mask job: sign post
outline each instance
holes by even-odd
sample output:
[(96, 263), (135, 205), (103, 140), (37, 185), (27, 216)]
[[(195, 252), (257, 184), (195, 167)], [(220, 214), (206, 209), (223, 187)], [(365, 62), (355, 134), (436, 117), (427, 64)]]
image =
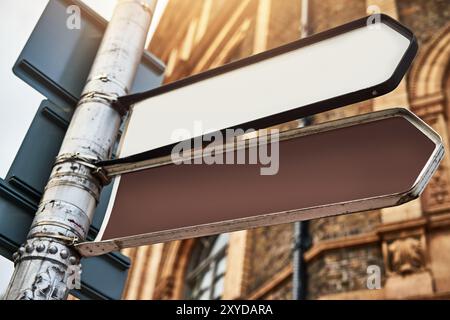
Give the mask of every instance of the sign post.
[(95, 161), (109, 159), (114, 146), (124, 110), (116, 107), (114, 103), (118, 97), (126, 94), (131, 86), (143, 54), (146, 36), (156, 3), (154, 0), (138, 1), (120, 0), (117, 5), (102, 41), (66, 134), (26, 241), (13, 256), (15, 267), (14, 273), (6, 293), (6, 299), (45, 300), (65, 299), (70, 291), (80, 283), (80, 257), (73, 247), (74, 243), (86, 239), (104, 181), (100, 171), (95, 169)]
[[(107, 21), (79, 0), (50, 0), (13, 67), (14, 74), (49, 99), (42, 102), (5, 179), (0, 181), (0, 221), (0, 253), (11, 261), (13, 254), (25, 240), (57, 155), (74, 110), (107, 27)], [(78, 298), (101, 299), (120, 299), (125, 284), (130, 262), (128, 258), (118, 252), (103, 256), (83, 260), (83, 275), (81, 281), (81, 289), (70, 292)], [(145, 51), (129, 93), (133, 93), (161, 85), (165, 66), (149, 52)], [(97, 234), (105, 214), (112, 186), (103, 188), (89, 232), (87, 240), (93, 240)], [(68, 16), (67, 9), (71, 6), (77, 6), (80, 10), (80, 28), (70, 29), (66, 27)]]

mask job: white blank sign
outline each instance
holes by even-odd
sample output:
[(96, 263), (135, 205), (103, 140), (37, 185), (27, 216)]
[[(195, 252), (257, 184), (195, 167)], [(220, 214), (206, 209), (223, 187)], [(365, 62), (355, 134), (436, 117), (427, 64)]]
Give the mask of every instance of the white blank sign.
[[(394, 89), (406, 70), (402, 70), (393, 88), (378, 90), (378, 86), (392, 79), (414, 40), (412, 36), (396, 30), (404, 27), (384, 15), (382, 21), (375, 25), (367, 26), (364, 19), (350, 23), (348, 32), (343, 25), (338, 34), (318, 36), (318, 40), (280, 54), (275, 52), (272, 56), (235, 68), (224, 67), (222, 71), (199, 80), (194, 77), (192, 83), (188, 80), (184, 84), (176, 85), (137, 103), (132, 108), (132, 114), (122, 144), (120, 157), (126, 157), (227, 128), (251, 122), (295, 109), (301, 111), (301, 108), (322, 102), (328, 103), (327, 110), (334, 106), (333, 98), (349, 95), (346, 104), (367, 99)], [(189, 136), (176, 136), (178, 129), (191, 132)], [(362, 90), (367, 90), (365, 95), (355, 94)], [(335, 107), (344, 105), (340, 100)], [(317, 112), (323, 111), (318, 105)], [(354, 26), (358, 21), (359, 27)]]

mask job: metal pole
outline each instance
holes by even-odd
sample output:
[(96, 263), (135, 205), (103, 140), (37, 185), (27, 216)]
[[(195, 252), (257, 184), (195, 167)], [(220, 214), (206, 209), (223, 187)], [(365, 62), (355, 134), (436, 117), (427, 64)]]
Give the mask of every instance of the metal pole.
[(306, 299), (307, 287), (306, 283), (307, 279), (307, 273), (306, 266), (304, 260), (304, 254), (307, 248), (308, 236), (308, 221), (303, 221), (294, 223), (294, 242), (293, 265), (293, 300), (301, 300)]
[[(292, 288), (293, 300), (301, 300), (306, 298), (306, 266), (303, 257), (307, 246), (308, 234), (308, 225), (307, 221), (302, 221), (294, 223), (294, 233), (293, 270), (293, 284)], [(309, 0), (301, 0), (301, 10), (300, 25), (301, 39), (309, 35)], [(307, 122), (311, 119), (304, 119), (303, 125), (308, 125)]]
[(118, 96), (125, 95), (131, 86), (144, 49), (146, 38), (157, 0), (119, 0), (105, 34), (89, 76), (57, 158), (26, 241), (13, 256), (15, 266), (15, 270), (5, 296), (6, 299), (52, 300), (66, 299), (75, 282), (79, 279), (80, 268), (80, 255), (73, 249), (73, 244), (86, 238), (104, 181), (101, 171), (93, 165), (96, 161), (109, 159), (114, 148), (122, 119), (126, 111), (120, 108), (115, 102)]

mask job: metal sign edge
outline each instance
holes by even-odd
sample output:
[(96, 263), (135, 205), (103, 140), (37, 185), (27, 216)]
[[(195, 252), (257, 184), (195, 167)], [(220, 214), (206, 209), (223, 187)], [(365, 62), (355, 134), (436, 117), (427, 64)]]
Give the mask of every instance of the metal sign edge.
[[(393, 117), (403, 117), (413, 125), (435, 144), (433, 152), (411, 188), (403, 192), (368, 198), (301, 209), (297, 209), (242, 218), (179, 228), (107, 240), (80, 243), (75, 246), (80, 254), (87, 257), (101, 255), (113, 251), (119, 250), (124, 248), (203, 236), (219, 233), (236, 231), (245, 229), (271, 225), (270, 221), (277, 217), (277, 224), (288, 223), (316, 218), (366, 211), (395, 206), (408, 202), (418, 197), (437, 168), (444, 154), (444, 149), (442, 139), (436, 132), (423, 121), (407, 109), (401, 108), (393, 108), (323, 123), (315, 126), (304, 128), (303, 132), (292, 137), (311, 135), (318, 131), (322, 132), (331, 130), (337, 127), (341, 128), (361, 123), (366, 123)], [(102, 229), (106, 227), (109, 215), (114, 204), (115, 195), (113, 191)], [(335, 208), (340, 208), (340, 213), (331, 213)], [(167, 161), (158, 163), (160, 165), (168, 165)], [(116, 181), (117, 187), (120, 182)]]
[[(381, 96), (390, 92), (396, 88), (406, 73), (418, 51), (418, 42), (413, 33), (407, 28), (394, 19), (384, 14), (380, 14), (380, 23), (384, 23), (410, 41), (409, 45), (390, 78), (374, 86), (366, 88), (321, 101), (299, 107), (283, 112), (219, 130), (222, 134), (225, 130), (239, 128), (244, 130), (251, 129), (260, 129), (334, 109)], [(260, 61), (328, 39), (340, 34), (366, 26), (369, 16), (356, 20), (326, 31), (287, 44), (240, 60), (188, 77), (145, 92), (119, 97), (118, 99), (121, 104), (127, 105), (189, 85)], [(106, 166), (114, 164), (134, 162), (168, 155), (175, 144), (171, 144), (122, 158), (102, 161), (96, 165), (101, 166)], [(200, 137), (193, 137), (191, 141)]]

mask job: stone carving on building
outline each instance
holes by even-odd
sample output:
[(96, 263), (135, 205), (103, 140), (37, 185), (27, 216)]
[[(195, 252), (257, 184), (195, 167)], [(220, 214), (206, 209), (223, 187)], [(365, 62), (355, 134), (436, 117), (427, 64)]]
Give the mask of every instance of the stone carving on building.
[(446, 174), (446, 166), (440, 166), (430, 181), (427, 192), (426, 193), (427, 197), (425, 200), (426, 205), (426, 209), (438, 208), (441, 207), (450, 201), (449, 187), (449, 183)]
[[(448, 114), (446, 103), (445, 88), (447, 82), (448, 76), (447, 72), (450, 58), (450, 23), (447, 23), (422, 49), (414, 64), (409, 77), (409, 83), (411, 94), (411, 107), (412, 111), (422, 118), (439, 133), (444, 141), (444, 145), (448, 150), (448, 124), (445, 119)], [(450, 208), (450, 179), (449, 175), (450, 159), (446, 156), (439, 168), (432, 178), (423, 196), (424, 208), (426, 212), (432, 212), (445, 210)]]
[(388, 246), (388, 254), (389, 268), (391, 272), (400, 275), (405, 275), (413, 273), (424, 269), (424, 257), (422, 245), (420, 239), (415, 237), (409, 237), (402, 239), (398, 239), (392, 242)]

